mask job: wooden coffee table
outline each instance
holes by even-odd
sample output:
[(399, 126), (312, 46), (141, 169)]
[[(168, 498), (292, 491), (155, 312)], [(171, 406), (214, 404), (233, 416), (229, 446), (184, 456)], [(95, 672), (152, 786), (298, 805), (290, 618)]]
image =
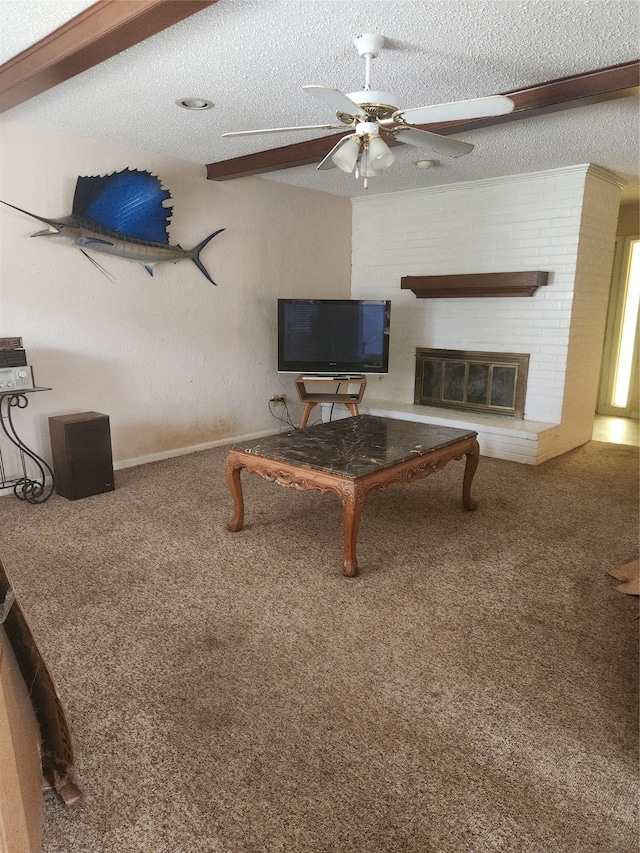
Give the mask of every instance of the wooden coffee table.
[(244, 506), (240, 474), (243, 469), (290, 489), (336, 493), (344, 506), (344, 550), (343, 573), (349, 577), (357, 575), (356, 543), (363, 504), (369, 491), (386, 489), (392, 483), (410, 483), (440, 470), (451, 460), (466, 457), (462, 491), (462, 502), (465, 509), (474, 510), (477, 504), (471, 497), (471, 485), (479, 460), (477, 432), (366, 415), (353, 417), (233, 445), (226, 460), (226, 478), (234, 503), (234, 516), (226, 527), (233, 532), (241, 531), (244, 520)]

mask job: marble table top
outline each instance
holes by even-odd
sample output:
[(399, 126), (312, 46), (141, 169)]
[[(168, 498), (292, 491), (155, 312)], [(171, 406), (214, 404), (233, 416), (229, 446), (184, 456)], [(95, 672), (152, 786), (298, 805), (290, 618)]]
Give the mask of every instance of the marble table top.
[(366, 415), (359, 415), (288, 432), (234, 444), (232, 449), (277, 461), (322, 471), (350, 479), (356, 479), (398, 464), (477, 435), (475, 431)]

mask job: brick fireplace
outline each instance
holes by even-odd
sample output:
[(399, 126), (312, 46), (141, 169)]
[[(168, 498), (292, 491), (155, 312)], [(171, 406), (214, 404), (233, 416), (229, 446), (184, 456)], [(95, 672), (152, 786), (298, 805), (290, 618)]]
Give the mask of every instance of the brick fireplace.
[[(621, 185), (618, 177), (596, 166), (585, 164), (560, 169), (353, 199), (352, 298), (392, 299), (390, 375), (371, 379), (360, 410), (477, 429), (482, 454), (536, 465), (591, 439), (596, 401)], [(415, 403), (417, 346), (437, 350), (456, 350), (465, 352), (529, 354), (529, 360), (523, 417)], [(401, 286), (402, 277), (472, 275), (521, 270), (548, 271), (548, 284), (529, 297), (496, 296), (480, 299), (465, 297), (419, 298)]]

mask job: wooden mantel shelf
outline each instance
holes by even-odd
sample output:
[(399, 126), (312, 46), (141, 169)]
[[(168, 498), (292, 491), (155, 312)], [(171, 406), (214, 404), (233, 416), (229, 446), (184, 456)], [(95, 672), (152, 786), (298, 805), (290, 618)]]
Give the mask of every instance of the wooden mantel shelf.
[(401, 278), (401, 289), (411, 289), (417, 298), (499, 297), (504, 296), (533, 296), (539, 287), (547, 285), (549, 272), (545, 271), (525, 271), (521, 272), (469, 274), (429, 276), (405, 276)]

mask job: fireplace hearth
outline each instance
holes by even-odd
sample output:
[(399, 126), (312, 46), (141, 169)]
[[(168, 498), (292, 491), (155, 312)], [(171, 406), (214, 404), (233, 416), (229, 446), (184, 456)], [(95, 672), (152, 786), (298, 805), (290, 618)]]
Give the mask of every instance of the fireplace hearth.
[(466, 351), (423, 348), (416, 348), (415, 404), (504, 415), (522, 419), (524, 415), (524, 410), (529, 359), (529, 354)]

